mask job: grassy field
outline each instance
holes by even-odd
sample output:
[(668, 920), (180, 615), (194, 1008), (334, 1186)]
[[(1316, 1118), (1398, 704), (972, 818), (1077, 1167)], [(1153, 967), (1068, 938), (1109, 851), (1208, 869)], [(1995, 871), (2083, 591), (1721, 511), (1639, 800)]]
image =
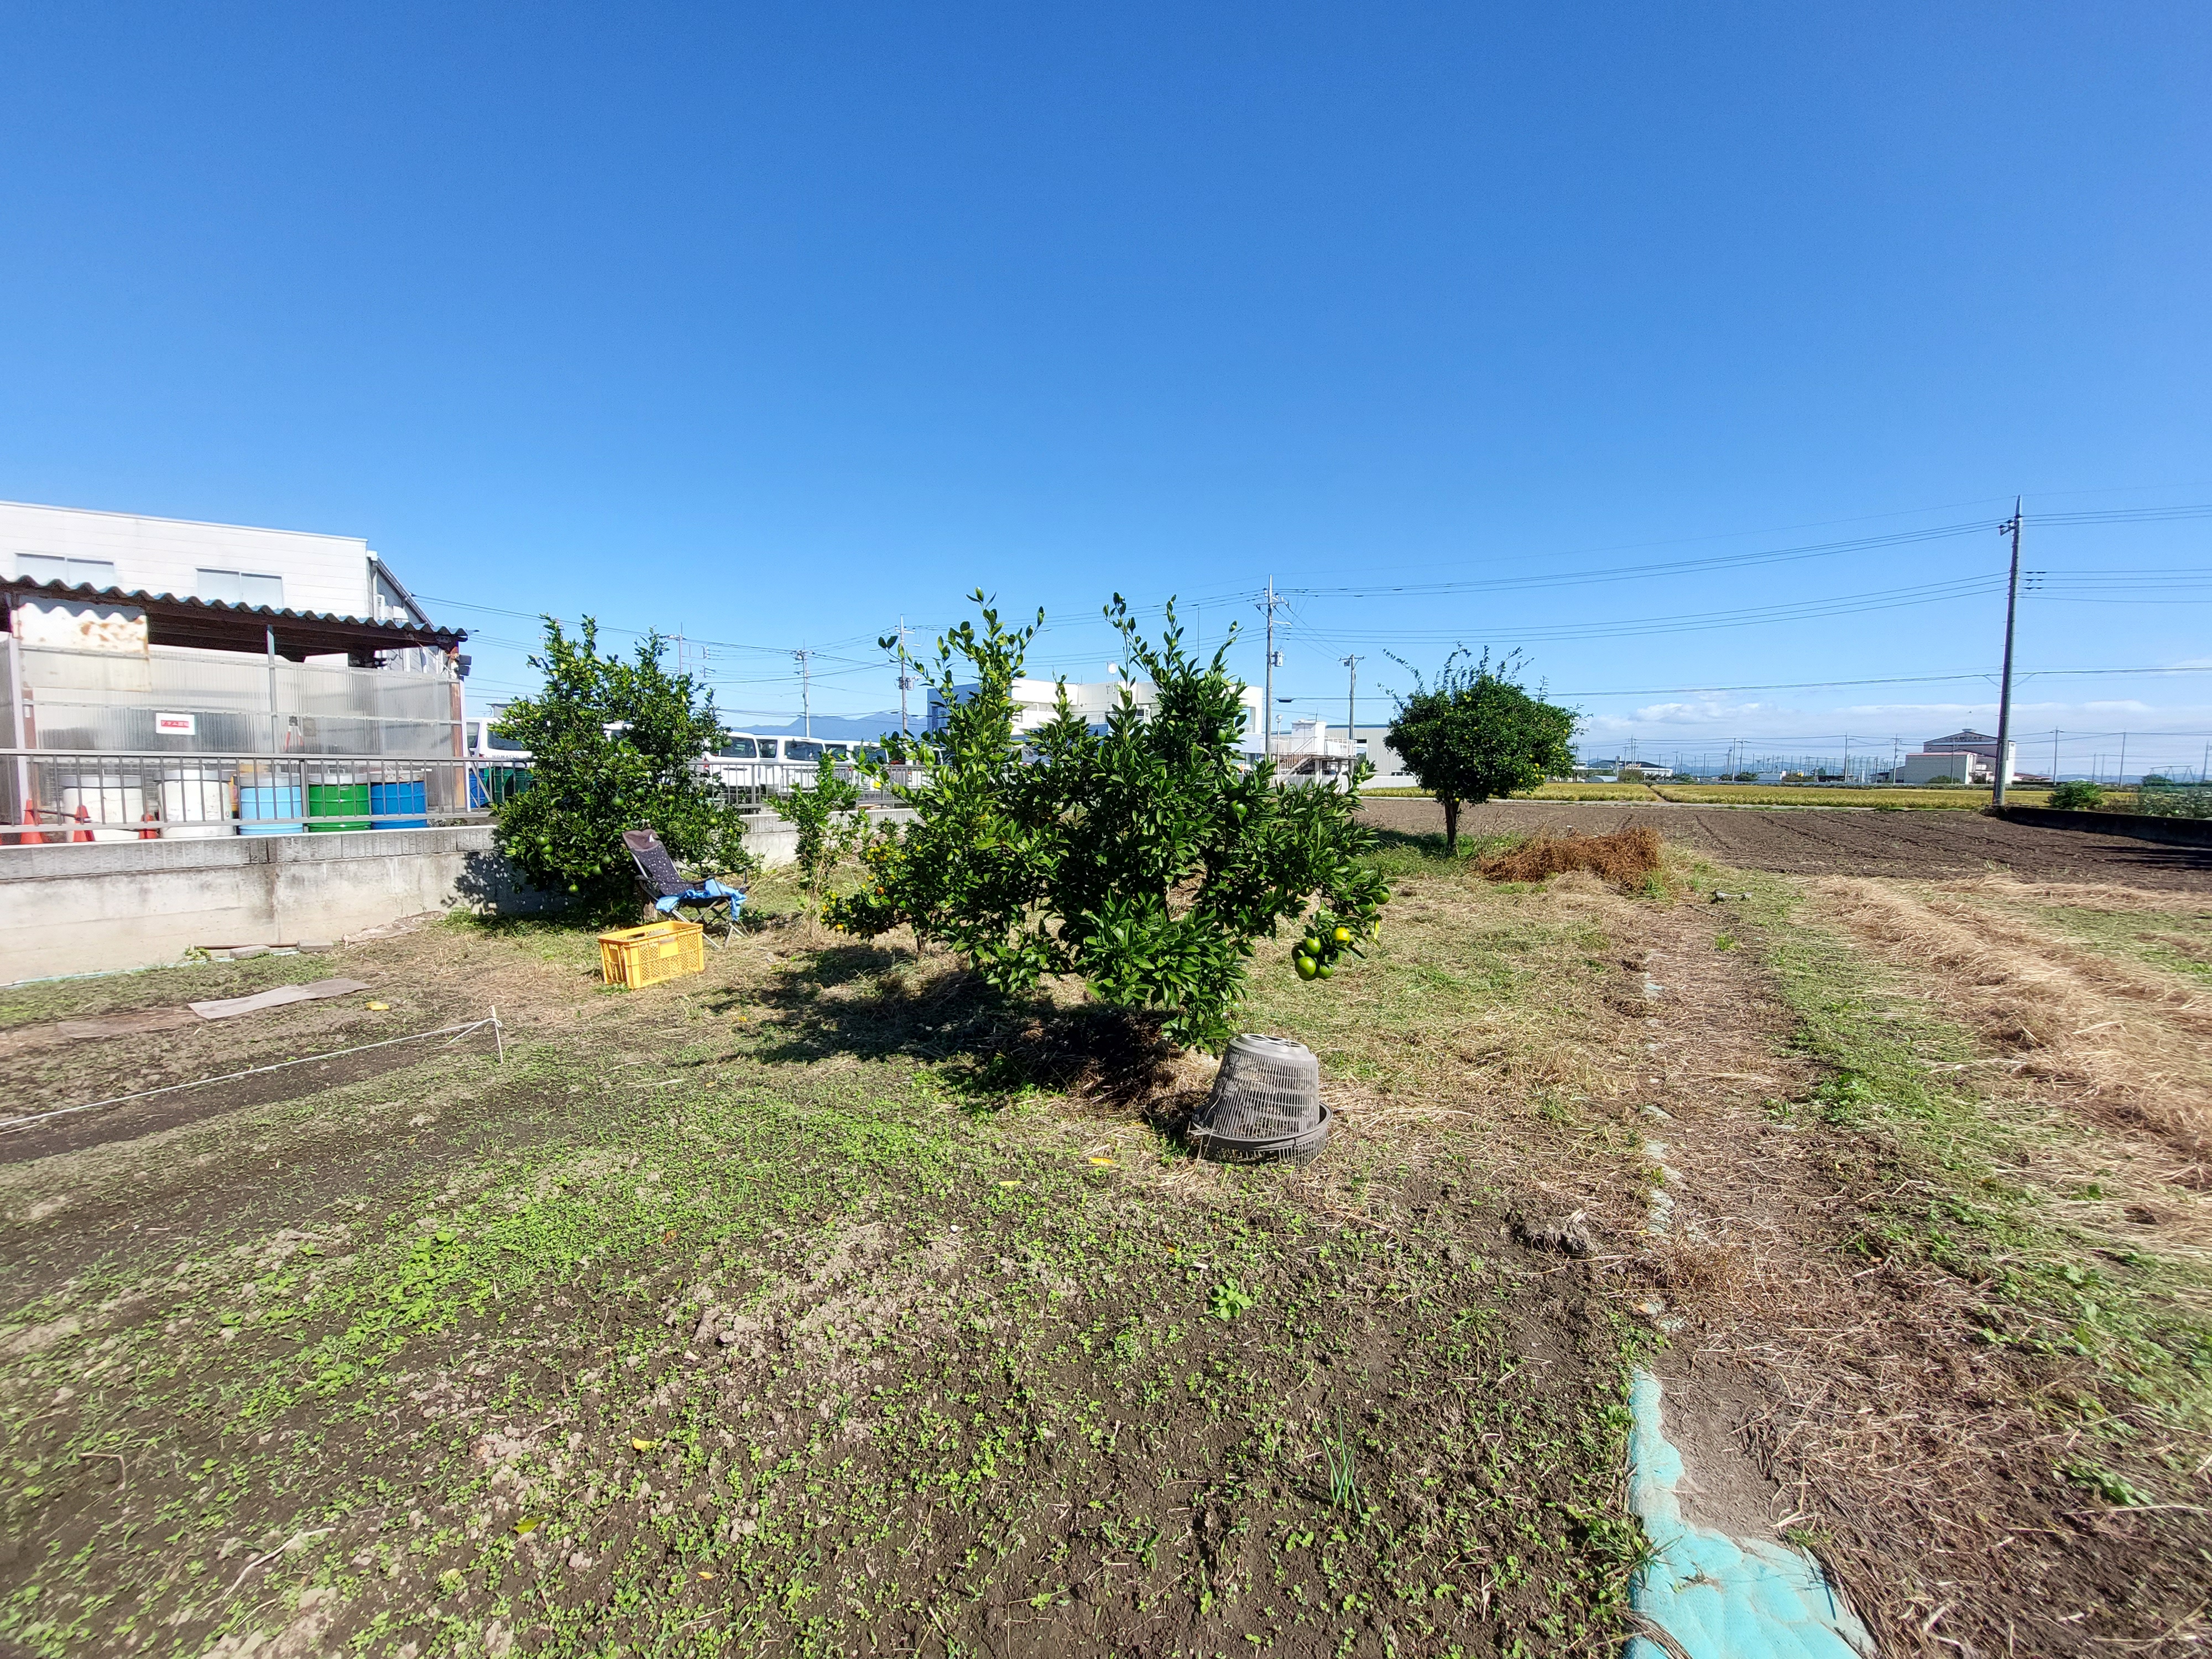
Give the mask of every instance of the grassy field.
[[(1372, 950), (1323, 985), (1298, 981), (1279, 941), (1258, 959), (1248, 1024), (1311, 1045), (1339, 1129), (1311, 1169), (1235, 1170), (1193, 1161), (1176, 1134), (1210, 1075), (1063, 986), (1037, 1004), (997, 1005), (945, 957), (811, 939), (773, 879), (755, 888), (763, 922), (689, 981), (633, 994), (599, 988), (589, 933), (551, 925), (448, 923), (337, 953), (15, 988), (0, 1006), (0, 1059), (20, 1110), (316, 1053), (501, 1008), (507, 1044), (378, 1050), (378, 1067), (190, 1107), (155, 1103), (72, 1120), (69, 1142), (0, 1141), (0, 1397), (5, 1403), (0, 1648), (35, 1656), (835, 1654), (1615, 1653), (1642, 1539), (1624, 1504), (1624, 1372), (1644, 1363), (1717, 1414), (1674, 1425), (1694, 1471), (1821, 1556), (1893, 1652), (2093, 1652), (2201, 1635), (2210, 1252), (2193, 1140), (2209, 1117), (2198, 1004), (2212, 944), (2201, 895), (1747, 877), (1681, 855), (1632, 895), (1577, 877), (1498, 888), (1426, 838), (1389, 835), (1377, 857), (1397, 891)], [(338, 972), (373, 990), (216, 1029), (63, 1037), (53, 1025)], [(1598, 1243), (1586, 1261), (1524, 1245), (1528, 1223), (1580, 1211)]]

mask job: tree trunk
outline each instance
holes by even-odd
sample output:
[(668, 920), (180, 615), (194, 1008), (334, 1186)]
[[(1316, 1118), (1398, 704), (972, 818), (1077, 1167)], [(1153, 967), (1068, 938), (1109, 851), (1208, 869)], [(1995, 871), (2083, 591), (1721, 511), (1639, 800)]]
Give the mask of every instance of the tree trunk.
[(1448, 858), (1455, 856), (1461, 802), (1455, 794), (1442, 799), (1445, 817)]

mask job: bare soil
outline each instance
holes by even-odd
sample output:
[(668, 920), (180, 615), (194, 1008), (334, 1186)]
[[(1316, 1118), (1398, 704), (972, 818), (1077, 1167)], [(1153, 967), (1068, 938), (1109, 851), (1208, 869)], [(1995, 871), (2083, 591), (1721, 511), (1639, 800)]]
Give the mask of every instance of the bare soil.
[[(435, 928), (337, 953), (370, 994), (234, 1021), (222, 1036), (163, 1021), (8, 1055), (0, 1079), (32, 1106), (499, 1010), (511, 1027), (504, 1068), (477, 1045), (382, 1070), (293, 1094), (112, 1125), (0, 1170), (9, 1322), (0, 1333), (8, 1541), (0, 1546), (0, 1650), (43, 1656), (558, 1653), (1212, 1653), (1246, 1644), (1296, 1652), (1602, 1652), (1614, 1646), (1632, 1536), (1619, 1521), (1619, 1424), (1588, 1407), (1618, 1393), (1620, 1331), (1590, 1276), (1501, 1238), (1505, 1202), (1479, 1167), (1346, 1129), (1324, 1170), (1231, 1171), (1198, 1165), (1153, 1133), (1121, 1075), (1149, 1064), (1145, 1044), (1103, 1042), (1080, 1010), (995, 1010), (940, 959), (809, 943), (787, 926), (742, 939), (696, 979), (630, 995), (597, 987), (588, 933)], [(309, 960), (21, 993), (15, 1028), (43, 1028), (75, 1000), (112, 1018), (332, 969)]]
[[(2034, 827), (1966, 811), (1775, 809), (1507, 800), (1462, 809), (1462, 837), (1608, 833), (1632, 825), (1649, 825), (1666, 839), (1731, 867), (1792, 874), (1931, 878), (1980, 874), (1996, 866), (2028, 881), (2094, 882), (2212, 894), (2212, 849), (2167, 846), (2117, 836)], [(1442, 836), (1443, 809), (1433, 801), (1393, 798), (1368, 801), (1362, 815), (1379, 828), (1407, 836)]]
[[(1808, 1541), (1895, 1655), (2154, 1653), (2203, 1641), (2212, 1553), (2203, 1436), (2130, 1391), (2148, 1348), (2106, 1346), (2090, 1325), (2136, 1292), (2161, 1316), (2203, 1293), (2154, 1256), (2204, 1236), (2172, 1133), (2143, 1102), (2191, 1066), (2206, 878), (2166, 848), (2114, 842), (2088, 887), (1989, 882), (1977, 832), (2079, 860), (2087, 838), (1954, 816), (1509, 805), (1472, 813), (1477, 835), (1652, 825), (1698, 848), (1706, 833), (1770, 841), (1717, 871), (1673, 849), (1651, 889), (1622, 894), (1582, 873), (1509, 889), (1401, 843), (1385, 934), (1323, 988), (1262, 960), (1249, 1018), (1315, 1048), (1340, 1131), (1310, 1170), (1224, 1170), (1191, 1160), (1172, 1134), (1206, 1078), (1077, 995), (1008, 1009), (939, 957), (811, 939), (787, 921), (742, 937), (699, 977), (637, 994), (601, 988), (587, 932), (434, 927), (335, 953), (0, 992), (0, 1082), (19, 1113), (344, 1047), (500, 1011), (511, 1047), (371, 1050), (404, 1060), (95, 1113), (0, 1167), (1, 1654), (504, 1659), (513, 1653), (1115, 1653), (1565, 1654), (1617, 1651), (1634, 1534), (1622, 1510), (1623, 1367), (1657, 1365), (1697, 1515), (1737, 1532)], [(1912, 1066), (2051, 1121), (1985, 1182), (1836, 1109), (1846, 1062), (1820, 1036), (1857, 992), (1788, 993), (1782, 949), (1812, 925), (1895, 965), (1899, 1014), (1931, 1007), (1962, 1025)], [(1978, 1212), (2025, 1193), (2051, 1196), (2081, 1305), (2059, 1321), (2005, 1287), (2050, 1241), (1991, 1242)], [(207, 1028), (163, 1011), (337, 971), (373, 989)], [(1941, 842), (1966, 881), (1744, 877), (1794, 857), (1829, 872)], [(1578, 1211), (1596, 1240), (1588, 1260), (1522, 1243)], [(1371, 806), (1403, 838), (1441, 830), (1430, 803)]]

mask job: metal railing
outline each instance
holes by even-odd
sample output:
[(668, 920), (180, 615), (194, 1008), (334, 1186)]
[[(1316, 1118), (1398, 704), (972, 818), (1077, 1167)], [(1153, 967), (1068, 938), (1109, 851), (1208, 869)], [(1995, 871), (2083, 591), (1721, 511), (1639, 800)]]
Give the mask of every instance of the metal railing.
[[(735, 805), (763, 805), (794, 791), (811, 787), (818, 774), (814, 763), (744, 760), (711, 757), (701, 763), (704, 772), (720, 787), (726, 802)], [(849, 765), (835, 768), (836, 777), (860, 787), (862, 805), (878, 806), (897, 805), (896, 795), (878, 787), (874, 775)], [(889, 769), (890, 782), (896, 787), (916, 787), (927, 781), (927, 769), (918, 766), (893, 766)]]
[(13, 749), (0, 750), (0, 847), (91, 841), (178, 839), (427, 827), (488, 820), (493, 807), (528, 786), (526, 769), (489, 762), (347, 756), (238, 756), (94, 752)]
[[(530, 786), (528, 757), (428, 760), (385, 756), (227, 755), (0, 749), (0, 848), (82, 842), (178, 839), (416, 828), (489, 822), (496, 809)], [(812, 785), (817, 774), (811, 764), (712, 760), (701, 769), (730, 807), (773, 807), (778, 798)], [(861, 786), (861, 805), (883, 807), (897, 802), (867, 775), (841, 767), (838, 775)], [(892, 782), (903, 787), (927, 781), (923, 768), (893, 768)]]

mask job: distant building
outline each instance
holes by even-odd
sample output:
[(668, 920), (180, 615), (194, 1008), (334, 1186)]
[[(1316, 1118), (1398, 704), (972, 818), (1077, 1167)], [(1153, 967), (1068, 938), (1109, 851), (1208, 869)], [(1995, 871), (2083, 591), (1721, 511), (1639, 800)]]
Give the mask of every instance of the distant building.
[[(1114, 679), (1103, 682), (1065, 684), (1069, 708), (1095, 732), (1103, 732), (1111, 712), (1120, 707), (1125, 688), (1139, 710), (1148, 712), (1158, 703), (1156, 688), (1149, 682)], [(1019, 738), (1042, 727), (1055, 717), (1062, 684), (1054, 680), (1023, 677), (1013, 681), (1010, 690), (1015, 706), (1014, 732)], [(1246, 687), (1243, 696), (1246, 749), (1257, 752), (1263, 697), (1258, 688)], [(945, 730), (949, 712), (941, 692), (932, 687), (926, 719), (927, 730)], [(963, 702), (975, 694), (975, 684), (955, 685), (954, 697)]]
[(1276, 734), (1273, 751), (1279, 775), (1298, 779), (1339, 778), (1351, 774), (1359, 752), (1355, 740), (1330, 737), (1328, 722), (1316, 719), (1293, 720), (1289, 732)]
[[(1965, 784), (1984, 784), (1995, 781), (1998, 748), (1996, 738), (1970, 728), (1925, 741), (1920, 752), (1905, 756), (1890, 775), (1890, 781), (1905, 784), (1923, 784), (1947, 779)], [(2017, 773), (2017, 744), (2012, 744), (2006, 769), (2008, 782)]]
[(1955, 732), (1925, 741), (1921, 747), (1923, 753), (1972, 753), (1993, 764), (1996, 757), (1996, 738), (1970, 728), (1966, 728)]
[(1357, 757), (1367, 760), (1374, 770), (1368, 787), (1417, 787), (1418, 782), (1396, 751), (1389, 747), (1386, 739), (1391, 728), (1386, 725), (1351, 727), (1350, 740)]

